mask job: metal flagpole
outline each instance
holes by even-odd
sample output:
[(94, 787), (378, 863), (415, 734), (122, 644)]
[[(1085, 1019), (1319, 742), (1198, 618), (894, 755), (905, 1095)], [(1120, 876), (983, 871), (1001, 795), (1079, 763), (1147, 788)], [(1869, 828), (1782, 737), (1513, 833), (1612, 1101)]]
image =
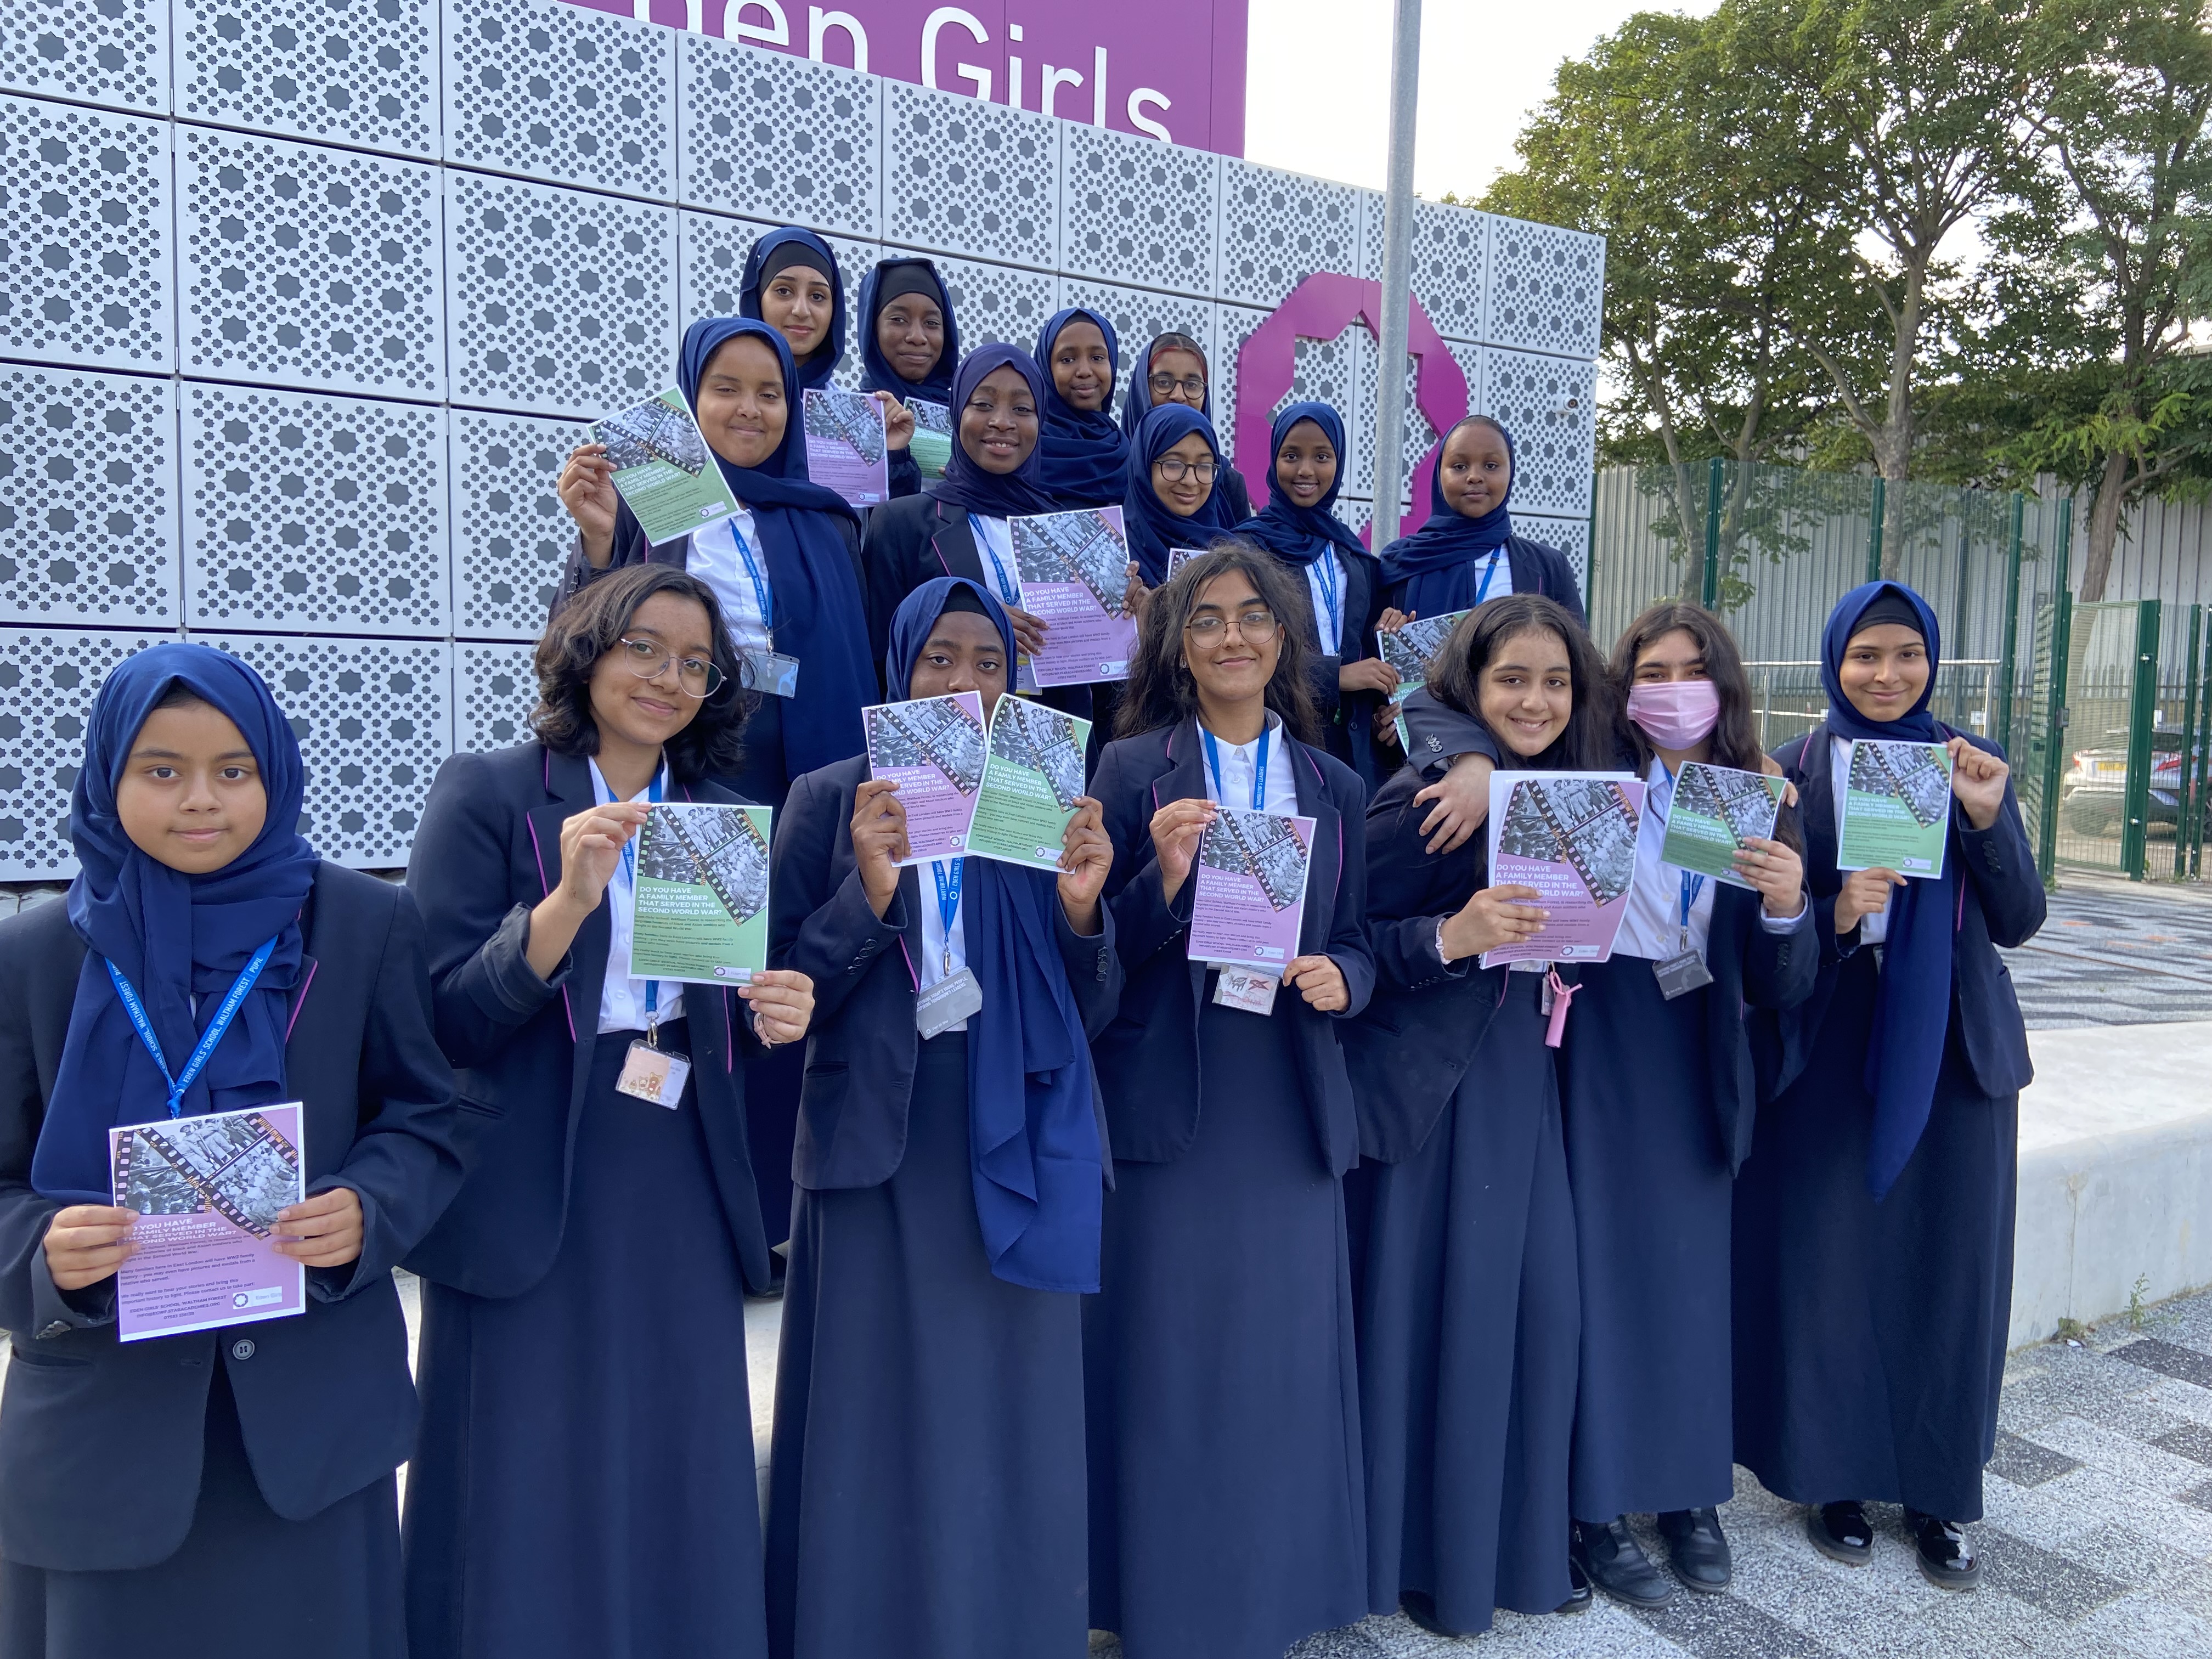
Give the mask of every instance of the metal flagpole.
[(1378, 554), (1398, 533), (1400, 497), (1405, 485), (1403, 455), (1405, 425), (1402, 368), (1407, 357), (1409, 327), (1412, 233), (1414, 205), (1413, 186), (1419, 68), (1421, 0), (1395, 0), (1391, 82), (1391, 120), (1386, 197), (1375, 441), (1373, 549)]

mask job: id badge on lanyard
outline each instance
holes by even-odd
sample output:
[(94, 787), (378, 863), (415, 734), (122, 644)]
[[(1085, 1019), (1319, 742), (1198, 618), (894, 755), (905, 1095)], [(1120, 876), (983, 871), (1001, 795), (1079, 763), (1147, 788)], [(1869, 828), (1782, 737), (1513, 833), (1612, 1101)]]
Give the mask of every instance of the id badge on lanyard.
[(936, 861), (930, 866), (936, 886), (943, 938), (943, 974), (937, 982), (916, 996), (916, 1028), (925, 1042), (943, 1034), (981, 1011), (982, 1001), (979, 982), (972, 970), (964, 965), (956, 970), (952, 968), (951, 931), (958, 917), (964, 873), (964, 859)]
[(1669, 1001), (1714, 982), (1703, 958), (1692, 945), (1687, 923), (1691, 909), (1702, 890), (1705, 877), (1684, 871), (1681, 875), (1680, 895), (1680, 927), (1677, 954), (1654, 963), (1653, 971), (1663, 998)]
[(799, 663), (796, 658), (779, 653), (773, 648), (774, 631), (771, 591), (748, 540), (733, 521), (730, 526), (731, 535), (755, 592), (762, 625), (770, 636), (769, 647), (738, 647), (738, 653), (746, 689), (785, 698), (795, 696)]

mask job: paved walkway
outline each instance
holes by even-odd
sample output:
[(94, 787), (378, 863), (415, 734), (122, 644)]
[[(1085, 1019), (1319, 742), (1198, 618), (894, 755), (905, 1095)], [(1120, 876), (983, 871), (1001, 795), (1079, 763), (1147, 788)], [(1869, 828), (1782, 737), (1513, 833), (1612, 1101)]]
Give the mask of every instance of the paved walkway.
[(2212, 884), (2142, 884), (2061, 870), (2059, 890), (2049, 900), (2049, 918), (2044, 929), (2021, 950), (2004, 953), (2031, 1030), (2212, 1019)]

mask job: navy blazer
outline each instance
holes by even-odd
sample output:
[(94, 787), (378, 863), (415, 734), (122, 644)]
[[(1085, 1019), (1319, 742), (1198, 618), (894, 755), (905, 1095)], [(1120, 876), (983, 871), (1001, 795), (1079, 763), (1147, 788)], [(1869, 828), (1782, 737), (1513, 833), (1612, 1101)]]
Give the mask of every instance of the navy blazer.
[[(775, 835), (772, 869), (772, 963), (809, 974), (817, 991), (794, 1152), (794, 1181), (809, 1190), (870, 1187), (891, 1178), (902, 1161), (919, 1042), (915, 1013), (918, 981), (913, 964), (924, 951), (919, 866), (902, 870), (896, 899), (879, 920), (866, 896), (852, 847), (850, 826), (857, 787), (870, 775), (864, 756), (820, 769), (797, 780)], [(1115, 1012), (1123, 986), (1112, 920), (1102, 904), (1103, 932), (1088, 937), (1075, 933), (1056, 901), (1053, 904), (1061, 962), (1088, 1036), (1095, 1037)], [(1104, 1149), (1105, 1121), (1094, 1069), (1094, 1098)]]
[[(1383, 700), (1375, 692), (1360, 692), (1346, 701), (1338, 684), (1338, 667), (1376, 656), (1376, 629), (1384, 607), (1379, 567), (1371, 557), (1352, 554), (1331, 546), (1342, 573), (1338, 638), (1324, 641), (1310, 668), (1310, 680), (1317, 716), (1326, 730), (1328, 749), (1353, 769), (1370, 792), (1376, 781), (1372, 734), (1372, 715)], [(1285, 561), (1281, 567), (1292, 580), (1316, 622), (1310, 637), (1319, 638), (1322, 621), (1311, 604), (1311, 586), (1304, 568)]]
[[(1194, 719), (1108, 744), (1093, 783), (1114, 847), (1114, 866), (1106, 890), (1128, 980), (1117, 1016), (1092, 1044), (1117, 1160), (1172, 1163), (1199, 1132), (1201, 1091), (1198, 1024), (1205, 997), (1206, 964), (1188, 959), (1186, 936), (1196, 883), (1194, 871), (1169, 905), (1148, 830), (1154, 811), (1173, 799), (1206, 799), (1203, 752)], [(1358, 1129), (1339, 1032), (1369, 1002), (1376, 972), (1365, 929), (1364, 790), (1355, 774), (1323, 751), (1285, 737), (1280, 757), (1295, 775), (1299, 814), (1316, 819), (1299, 947), (1302, 954), (1328, 954), (1342, 969), (1350, 999), (1346, 1010), (1323, 1015), (1291, 987), (1279, 990), (1269, 1018), (1291, 1021), (1318, 1152), (1328, 1169), (1340, 1175), (1356, 1162)]]
[[(540, 979), (526, 958), (531, 909), (561, 882), (561, 825), (595, 799), (586, 760), (554, 754), (535, 740), (487, 754), (456, 753), (443, 764), (428, 795), (407, 875), (427, 924), (438, 1041), (458, 1070), (466, 1178), (446, 1216), (406, 1260), (419, 1275), (473, 1295), (507, 1298), (529, 1290), (552, 1266), (564, 1234), (576, 1131), (589, 1082), (611, 932), (610, 896), (603, 895), (551, 979)], [(686, 983), (684, 997), (695, 1095), (734, 1247), (750, 1285), (768, 1283), (767, 1249), (748, 1148), (741, 1051), (757, 1052), (749, 1015), (733, 988)], [(678, 783), (682, 799), (747, 805), (712, 782)]]
[[(2009, 778), (2002, 805), (1990, 830), (1975, 830), (1954, 798), (1948, 858), (1961, 877), (1954, 924), (1952, 1027), (1982, 1093), (2000, 1097), (2024, 1088), (2033, 1076), (2024, 1025), (2008, 969), (1994, 945), (2016, 949), (2037, 933), (2046, 917), (2045, 895)], [(1818, 980), (1809, 997), (1792, 1010), (1757, 1021), (1753, 1038), (1760, 1048), (1760, 1082), (1769, 1098), (1788, 1088), (1803, 1069), (1833, 994), (1840, 963), (1860, 947), (1858, 928), (1838, 939), (1834, 927), (1834, 905), (1844, 878), (1837, 866), (1838, 842), (1831, 761), (1832, 734), (1826, 723), (1772, 752), (1797, 788), (1820, 956)], [(1938, 723), (1942, 739), (1964, 734), (1975, 747), (2003, 759), (2000, 744)]]
[(199, 1496), (208, 1394), (216, 1364), (226, 1366), (255, 1481), (270, 1509), (287, 1520), (304, 1520), (386, 1475), (410, 1455), (419, 1413), (392, 1268), (428, 1229), (459, 1185), (453, 1075), (433, 1036), (422, 921), (404, 890), (326, 862), (319, 866), (303, 921), (306, 952), (286, 1041), (287, 1092), (301, 1099), (308, 1194), (349, 1187), (362, 1200), (362, 1254), (347, 1267), (307, 1270), (307, 1310), (299, 1316), (121, 1344), (114, 1330), (115, 1280), (64, 1294), (49, 1277), (42, 1242), (59, 1204), (30, 1188), (29, 1168), (58, 1068), (87, 947), (56, 901), (0, 921), (0, 1322), (15, 1338), (0, 1416), (0, 1556), (27, 1566), (70, 1571), (133, 1570), (167, 1560), (185, 1540)]
[[(1588, 629), (1588, 617), (1572, 564), (1560, 550), (1517, 534), (1510, 537), (1505, 545), (1515, 594), (1537, 594), (1554, 599), (1568, 611), (1577, 623)], [(1404, 609), (1405, 581), (1390, 585), (1385, 592), (1386, 603)]]

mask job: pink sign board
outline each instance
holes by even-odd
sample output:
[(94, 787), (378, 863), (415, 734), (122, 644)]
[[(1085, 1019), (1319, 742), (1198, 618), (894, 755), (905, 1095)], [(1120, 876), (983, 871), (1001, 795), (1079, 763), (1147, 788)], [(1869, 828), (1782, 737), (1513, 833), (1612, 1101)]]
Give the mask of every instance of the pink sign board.
[(1111, 6), (1022, 3), (1022, 0), (974, 0), (957, 7), (925, 0), (844, 0), (835, 9), (791, 0), (570, 0), (580, 5), (1101, 126), (1231, 155), (1243, 153), (1248, 0), (1122, 0)]

